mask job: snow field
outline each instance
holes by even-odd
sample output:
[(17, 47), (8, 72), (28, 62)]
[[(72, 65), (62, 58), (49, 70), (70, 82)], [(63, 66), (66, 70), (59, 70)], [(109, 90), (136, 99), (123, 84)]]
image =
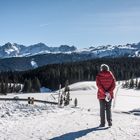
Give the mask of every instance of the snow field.
[[(140, 92), (136, 90), (128, 90), (119, 88), (119, 90), (116, 97), (116, 101), (115, 108), (112, 108), (113, 126), (109, 129), (106, 122), (106, 127), (100, 129), (98, 126), (100, 122), (99, 111), (99, 105), (96, 94), (97, 92), (95, 82), (80, 82), (82, 83), (77, 83), (70, 86), (71, 92), (70, 91), (72, 100), (69, 106), (60, 108), (57, 106), (53, 106), (46, 104), (41, 104), (36, 103), (33, 105), (28, 105), (27, 102), (0, 101), (0, 140), (61, 140), (127, 140), (139, 140), (140, 138), (139, 129), (140, 131)], [(46, 93), (48, 94), (42, 93), (37, 93), (33, 94), (8, 95), (8, 97), (20, 96), (18, 97), (22, 98), (33, 97), (37, 99), (40, 99), (52, 101), (57, 101), (57, 97), (58, 97), (56, 93)], [(79, 99), (78, 100), (78, 107), (75, 108), (73, 107), (74, 103), (73, 103), (75, 98)]]

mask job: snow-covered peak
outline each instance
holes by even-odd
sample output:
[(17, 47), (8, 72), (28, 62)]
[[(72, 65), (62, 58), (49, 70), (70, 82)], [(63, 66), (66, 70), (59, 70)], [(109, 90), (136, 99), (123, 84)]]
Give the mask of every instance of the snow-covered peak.
[(4, 45), (0, 47), (0, 56), (3, 57), (9, 57), (10, 56), (11, 57), (18, 56), (18, 55), (20, 51), (20, 47), (16, 44), (14, 44), (16, 43), (12, 44), (8, 42), (9, 43), (7, 43)]
[(5, 44), (2, 48), (5, 50), (10, 51), (8, 52), (13, 51), (18, 51), (18, 47), (17, 49), (16, 44), (12, 44), (8, 42), (9, 43)]

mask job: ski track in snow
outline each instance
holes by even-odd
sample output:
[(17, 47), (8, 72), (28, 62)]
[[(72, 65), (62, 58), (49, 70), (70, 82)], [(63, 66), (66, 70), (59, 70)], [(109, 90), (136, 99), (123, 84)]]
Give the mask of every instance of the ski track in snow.
[[(58, 108), (57, 106), (54, 106), (42, 104), (28, 105), (26, 103), (18, 102), (0, 102), (0, 140), (127, 140), (140, 140), (140, 136), (139, 132), (140, 128), (140, 114), (136, 115), (135, 112), (140, 112), (140, 107), (135, 102), (135, 108), (129, 104), (130, 96), (123, 96), (125, 91), (124, 89), (120, 89), (119, 93), (117, 96), (117, 100), (115, 108), (112, 107), (113, 125), (110, 129), (107, 125), (105, 127), (101, 128), (98, 127), (100, 121), (99, 114), (99, 106), (98, 101), (96, 97), (96, 89), (92, 88), (92, 90), (84, 91), (72, 91), (71, 97), (74, 99), (76, 96), (78, 99), (78, 107), (73, 108), (73, 104), (71, 101), (71, 105), (67, 107)], [(122, 109), (121, 107), (125, 97), (126, 99), (126, 103), (130, 108), (127, 107)], [(136, 102), (139, 98), (132, 98), (131, 101), (135, 100)], [(49, 95), (46, 94), (45, 98), (49, 99)], [(88, 86), (89, 88), (89, 83)], [(85, 89), (85, 84), (84, 87)]]

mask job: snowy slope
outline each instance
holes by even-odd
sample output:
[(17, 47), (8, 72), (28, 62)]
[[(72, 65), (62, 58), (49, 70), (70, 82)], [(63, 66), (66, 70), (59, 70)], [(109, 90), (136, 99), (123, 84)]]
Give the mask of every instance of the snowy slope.
[[(99, 105), (96, 94), (97, 90), (95, 82), (80, 82), (82, 83), (77, 83), (70, 85), (72, 102), (70, 106), (62, 108), (58, 108), (57, 106), (54, 106), (42, 104), (29, 105), (25, 102), (20, 102), (0, 101), (0, 136), (0, 140), (14, 140), (18, 139), (23, 140), (121, 140), (139, 140), (140, 136), (139, 132), (140, 128), (140, 92), (135, 90), (128, 90), (119, 88), (116, 98), (116, 104), (114, 108), (112, 108), (113, 114), (113, 126), (110, 128), (107, 127), (101, 128), (98, 127), (100, 118), (99, 117)], [(35, 98), (53, 101), (57, 101), (57, 97), (58, 97), (57, 93), (52, 93), (44, 94), (36, 93), (34, 94), (28, 94), (10, 95), (7, 96), (11, 97), (18, 96), (21, 98), (25, 97), (34, 96)], [(73, 109), (73, 103), (75, 96), (78, 100), (78, 107)], [(115, 91), (116, 93), (117, 87)]]
[(33, 68), (37, 68), (38, 67), (37, 62), (36, 62), (33, 60), (31, 60), (31, 65)]

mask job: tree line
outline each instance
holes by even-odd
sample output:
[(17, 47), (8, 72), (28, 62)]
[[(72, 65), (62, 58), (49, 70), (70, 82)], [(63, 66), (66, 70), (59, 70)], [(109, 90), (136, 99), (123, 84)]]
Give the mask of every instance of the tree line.
[(22, 88), (21, 84), (13, 83), (8, 83), (8, 81), (1, 81), (0, 84), (0, 94), (2, 95), (6, 95), (8, 93), (16, 93), (20, 92)]
[[(96, 78), (96, 76), (100, 69), (100, 65), (104, 63), (109, 65), (110, 66), (110, 70), (112, 71), (116, 78), (116, 80), (128, 80), (132, 78), (140, 77), (140, 58), (131, 58), (126, 57), (122, 58), (107, 58), (95, 59), (77, 62), (64, 63), (58, 64), (52, 64), (45, 66), (32, 70), (20, 72), (14, 71), (15, 72), (10, 71), (6, 72), (1, 72), (0, 75), (0, 79), (1, 81), (5, 79), (6, 79), (10, 82), (16, 83), (20, 83), (25, 85), (25, 81), (30, 81), (31, 79), (31, 81), (36, 77), (40, 83), (40, 86), (42, 86), (55, 90), (59, 88), (59, 83), (63, 86), (65, 85), (65, 81), (68, 80), (70, 84), (81, 81), (94, 81)], [(30, 86), (30, 82), (26, 85)]]
[(0, 84), (0, 94), (2, 95), (6, 95), (8, 93), (17, 93), (21, 92), (26, 93), (31, 93), (40, 92), (41, 85), (40, 82), (36, 76), (33, 80), (29, 79), (25, 79), (24, 83), (22, 84), (16, 83), (18, 82), (14, 83), (9, 83), (12, 82), (7, 80), (5, 81), (1, 81)]

